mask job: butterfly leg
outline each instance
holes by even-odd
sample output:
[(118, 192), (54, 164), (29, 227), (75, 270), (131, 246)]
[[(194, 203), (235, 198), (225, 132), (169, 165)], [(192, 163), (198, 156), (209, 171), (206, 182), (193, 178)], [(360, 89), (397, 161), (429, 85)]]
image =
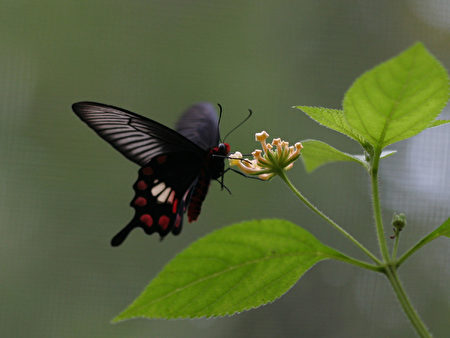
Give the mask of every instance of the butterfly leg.
[(225, 186), (223, 182), (223, 177), (222, 180), (215, 179), (217, 180), (215, 181), (218, 181), (221, 186), (221, 190), (225, 190), (224, 189), (230, 194), (232, 194), (230, 189), (226, 186)]
[(243, 176), (247, 178), (255, 179), (258, 180), (263, 181), (261, 178), (247, 175), (233, 168), (226, 168), (221, 176), (220, 180), (218, 179), (215, 180), (218, 181), (221, 186), (221, 190), (225, 189), (226, 190), (231, 194), (231, 190), (224, 184), (224, 174), (230, 170)]

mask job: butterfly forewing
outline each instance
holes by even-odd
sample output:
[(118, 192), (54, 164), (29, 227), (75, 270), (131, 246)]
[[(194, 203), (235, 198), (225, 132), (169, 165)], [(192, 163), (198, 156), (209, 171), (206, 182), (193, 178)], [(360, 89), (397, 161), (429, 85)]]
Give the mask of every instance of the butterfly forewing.
[(191, 141), (207, 152), (218, 145), (220, 138), (217, 113), (214, 107), (209, 103), (197, 103), (184, 112), (176, 124), (176, 130)]
[(126, 157), (141, 166), (148, 164), (152, 158), (162, 154), (184, 151), (188, 151), (198, 153), (202, 150), (192, 142), (179, 133), (157, 122), (152, 120), (117, 107), (90, 102), (75, 103), (72, 107), (77, 116), (82, 120), (98, 134)]

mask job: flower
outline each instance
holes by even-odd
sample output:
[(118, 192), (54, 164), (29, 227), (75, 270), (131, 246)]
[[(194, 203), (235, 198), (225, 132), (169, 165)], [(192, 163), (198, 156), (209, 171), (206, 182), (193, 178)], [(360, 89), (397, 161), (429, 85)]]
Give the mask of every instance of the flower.
[(293, 166), (293, 162), (299, 158), (301, 149), (303, 148), (302, 144), (298, 142), (293, 146), (289, 146), (288, 142), (284, 141), (279, 138), (273, 139), (271, 144), (267, 144), (266, 139), (270, 136), (265, 130), (260, 133), (255, 133), (255, 139), (261, 143), (262, 150), (258, 149), (253, 152), (252, 151), (253, 159), (245, 159), (240, 152), (236, 152), (230, 155), (229, 162), (231, 166), (238, 166), (241, 171), (246, 174), (258, 176), (261, 179), (266, 180), (270, 179), (282, 171), (291, 169)]

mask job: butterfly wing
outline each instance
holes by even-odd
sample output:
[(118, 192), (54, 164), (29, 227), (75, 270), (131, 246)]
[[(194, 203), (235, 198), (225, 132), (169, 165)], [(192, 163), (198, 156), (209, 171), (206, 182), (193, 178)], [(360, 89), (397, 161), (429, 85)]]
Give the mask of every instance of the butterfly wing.
[[(157, 232), (162, 238), (172, 231), (175, 236), (181, 232), (184, 214), (189, 207), (189, 221), (195, 220), (200, 212), (201, 205), (205, 197), (209, 184), (210, 178), (205, 171), (208, 151), (219, 142), (218, 120), (216, 110), (210, 103), (199, 103), (192, 106), (183, 113), (176, 126), (178, 132), (206, 151), (202, 155), (197, 157), (185, 152), (174, 153), (157, 156), (146, 166), (140, 169), (138, 179), (134, 185), (135, 196), (130, 204), (135, 210), (135, 215), (128, 225), (123, 228), (111, 241), (112, 246), (119, 246), (134, 228), (140, 227), (149, 235)], [(196, 216), (192, 217), (192, 208), (191, 197), (195, 206)]]
[(139, 115), (117, 107), (91, 102), (74, 103), (72, 107), (77, 116), (91, 128), (101, 137), (130, 160), (142, 166), (148, 164), (151, 160), (158, 155), (184, 151), (196, 153), (201, 153), (203, 149), (179, 133), (155, 121)]
[(220, 139), (219, 128), (219, 122), (215, 108), (211, 103), (206, 102), (202, 102), (193, 105), (182, 114), (176, 125), (176, 129), (179, 133), (187, 138), (205, 151), (208, 151), (219, 144)]
[[(135, 196), (130, 204), (135, 210), (135, 217), (110, 241), (113, 246), (119, 246), (134, 228), (140, 227), (149, 235), (157, 231), (162, 238), (171, 231), (176, 235), (181, 231), (184, 214), (189, 205), (192, 196), (195, 192), (200, 173), (204, 172), (205, 160), (210, 149), (218, 144), (220, 138), (219, 134), (217, 113), (212, 105), (208, 103), (200, 103), (192, 106), (183, 114), (177, 124), (177, 132), (155, 121), (117, 107), (91, 102), (80, 102), (73, 105), (74, 112), (98, 134), (126, 157), (141, 166), (138, 179), (134, 185)], [(205, 184), (204, 177), (201, 183)], [(206, 183), (209, 185), (209, 177)]]
[(201, 162), (201, 158), (193, 158), (191, 153), (172, 153), (167, 155), (161, 155), (151, 160), (149, 164), (139, 170), (139, 175), (137, 180), (133, 187), (135, 195), (130, 204), (135, 210), (135, 214), (132, 220), (112, 239), (111, 243), (114, 247), (120, 245), (134, 228), (140, 227), (149, 235), (157, 232), (162, 238), (171, 232), (176, 235), (181, 231), (183, 220), (183, 216), (189, 204), (193, 190), (197, 183)]

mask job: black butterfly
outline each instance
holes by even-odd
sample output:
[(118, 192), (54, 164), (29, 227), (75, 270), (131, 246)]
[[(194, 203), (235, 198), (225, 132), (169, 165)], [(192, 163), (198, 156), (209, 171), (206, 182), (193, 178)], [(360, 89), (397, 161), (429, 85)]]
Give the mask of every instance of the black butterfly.
[(162, 238), (171, 232), (175, 235), (180, 233), (183, 221), (183, 215), (187, 211), (189, 222), (195, 221), (199, 216), (202, 204), (206, 196), (211, 179), (217, 179), (224, 175), (224, 160), (230, 151), (230, 145), (220, 142), (219, 122), (215, 108), (209, 103), (198, 103), (186, 110), (177, 123), (176, 131), (150, 119), (117, 107), (91, 102), (81, 102), (73, 104), (72, 108), (76, 115), (99, 135), (130, 160), (141, 166), (138, 179), (134, 185), (135, 196), (130, 204), (135, 210), (135, 216), (111, 241), (112, 246), (119, 246), (134, 228), (140, 227), (149, 235), (157, 231)]

